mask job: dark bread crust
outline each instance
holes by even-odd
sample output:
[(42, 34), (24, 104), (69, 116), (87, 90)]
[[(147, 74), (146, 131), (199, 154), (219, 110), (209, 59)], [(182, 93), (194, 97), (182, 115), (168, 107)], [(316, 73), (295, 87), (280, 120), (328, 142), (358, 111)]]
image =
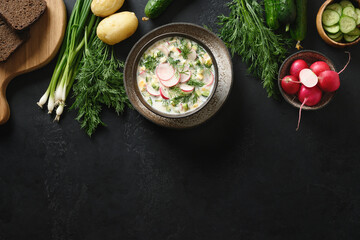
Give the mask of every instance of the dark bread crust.
[(46, 11), (47, 5), (45, 0), (0, 0), (0, 16), (14, 29), (19, 31), (23, 30), (27, 28), (40, 18), (41, 15)]
[(6, 22), (1, 19), (0, 20), (0, 62), (6, 61), (13, 52), (25, 42), (28, 36), (28, 35), (27, 31), (23, 32), (24, 33), (19, 33), (10, 27)]

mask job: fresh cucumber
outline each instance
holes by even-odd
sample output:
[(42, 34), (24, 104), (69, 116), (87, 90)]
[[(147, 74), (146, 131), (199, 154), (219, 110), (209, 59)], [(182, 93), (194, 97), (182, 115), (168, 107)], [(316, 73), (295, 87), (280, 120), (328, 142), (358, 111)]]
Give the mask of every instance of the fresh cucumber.
[(360, 36), (360, 29), (359, 28), (355, 28), (355, 29), (348, 33), (346, 34), (349, 35), (356, 36)]
[(344, 8), (349, 7), (353, 7), (354, 9), (354, 6), (351, 2), (347, 0), (344, 0), (340, 2), (341, 7)]
[(357, 25), (360, 25), (360, 9), (356, 8), (355, 11), (357, 15), (358, 19), (357, 21)]
[(277, 3), (277, 15), (279, 22), (286, 25), (286, 31), (290, 30), (289, 29), (290, 24), (295, 21), (297, 12), (295, 1), (296, 0), (278, 0)]
[(342, 38), (343, 40), (344, 34), (341, 34), (338, 38), (334, 39), (332, 39), (334, 40), (332, 41), (341, 42)]
[(166, 8), (170, 5), (173, 0), (149, 0), (146, 6), (145, 7), (145, 15), (150, 18), (156, 18), (164, 12)]
[(307, 30), (307, 6), (308, 1), (306, 0), (296, 0), (296, 17), (295, 21), (290, 27), (290, 33), (292, 38), (297, 41), (296, 48), (299, 49), (301, 48), (300, 41), (304, 40), (306, 36)]
[(344, 37), (345, 41), (348, 42), (352, 42), (359, 38), (359, 36), (354, 36), (345, 34)]
[(344, 15), (354, 18), (355, 21), (359, 20), (358, 19), (358, 17), (356, 13), (354, 8), (350, 7), (345, 7), (343, 10), (343, 15)]
[(333, 3), (335, 4), (331, 4), (326, 7), (326, 9), (336, 11), (339, 15), (343, 15), (342, 14), (343, 9), (339, 3)]
[(325, 30), (329, 33), (334, 34), (340, 31), (340, 28), (338, 24), (328, 27), (329, 26), (323, 26)]
[(328, 36), (332, 39), (336, 39), (343, 35), (343, 33), (339, 31), (338, 33), (332, 34), (328, 34)]
[(264, 0), (264, 5), (266, 17), (266, 22), (269, 27), (274, 30), (277, 30), (280, 26), (280, 24), (277, 16), (277, 12), (276, 8), (278, 0)]
[(328, 26), (332, 26), (338, 23), (340, 19), (340, 16), (336, 11), (330, 10), (329, 9), (324, 11), (322, 17), (322, 21), (323, 25)]
[(356, 23), (354, 19), (350, 17), (346, 16), (342, 16), (339, 22), (340, 27), (340, 31), (346, 34), (352, 31), (356, 28)]

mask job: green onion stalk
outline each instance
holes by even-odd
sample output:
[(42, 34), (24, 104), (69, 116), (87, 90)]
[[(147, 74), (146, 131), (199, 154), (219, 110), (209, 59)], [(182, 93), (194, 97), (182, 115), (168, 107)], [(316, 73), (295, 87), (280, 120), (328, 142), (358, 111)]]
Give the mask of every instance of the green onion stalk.
[(74, 6), (73, 11), (70, 17), (66, 31), (64, 40), (61, 47), (56, 65), (49, 85), (45, 93), (37, 103), (42, 108), (47, 101), (48, 114), (51, 114), (56, 107), (56, 116), (54, 121), (59, 121), (64, 109), (66, 99), (72, 86), (82, 58), (83, 57), (84, 47), (90, 32), (96, 27), (99, 21), (98, 17), (92, 14), (91, 9), (91, 4), (92, 0), (77, 0)]

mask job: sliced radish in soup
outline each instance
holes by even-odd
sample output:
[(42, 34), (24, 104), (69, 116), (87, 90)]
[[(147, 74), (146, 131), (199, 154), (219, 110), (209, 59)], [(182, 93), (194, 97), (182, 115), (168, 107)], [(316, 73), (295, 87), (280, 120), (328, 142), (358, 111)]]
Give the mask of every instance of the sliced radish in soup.
[(206, 71), (204, 74), (204, 80), (203, 80), (206, 86), (210, 86), (214, 81), (214, 76), (212, 72), (210, 71)]
[(178, 84), (180, 80), (180, 78), (179, 74), (174, 74), (172, 78), (171, 79), (166, 81), (160, 80), (161, 83), (166, 87), (172, 87)]
[(185, 82), (189, 81), (189, 80), (191, 76), (192, 75), (190, 69), (189, 71), (189, 67), (185, 67), (183, 71), (184, 72), (180, 74), (180, 81), (181, 83), (185, 83)]
[(196, 51), (192, 49), (190, 53), (189, 53), (187, 58), (189, 59), (187, 60), (194, 61), (197, 57)]
[(159, 79), (165, 81), (170, 80), (174, 75), (175, 71), (173, 67), (168, 63), (162, 63), (158, 65), (156, 69), (156, 74)]
[(191, 86), (186, 84), (182, 84), (181, 83), (180, 88), (183, 92), (192, 92), (194, 90), (194, 86)]
[(160, 96), (160, 92), (159, 90), (155, 90), (150, 84), (147, 84), (146, 89), (149, 94), (153, 96)]
[(159, 91), (162, 98), (167, 100), (168, 99), (170, 98), (168, 91), (168, 89), (162, 86), (160, 86), (160, 90)]

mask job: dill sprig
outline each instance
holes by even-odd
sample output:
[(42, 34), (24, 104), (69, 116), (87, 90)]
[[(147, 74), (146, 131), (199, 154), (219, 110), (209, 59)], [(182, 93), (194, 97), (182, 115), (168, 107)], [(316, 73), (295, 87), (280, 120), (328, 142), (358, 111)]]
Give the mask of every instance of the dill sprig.
[(261, 78), (263, 86), (266, 90), (269, 97), (276, 96), (276, 83), (278, 67), (278, 64), (283, 61), (287, 52), (287, 48), (291, 42), (288, 38), (282, 35), (277, 35), (266, 26), (262, 16), (263, 16), (263, 10), (261, 5), (255, 0), (233, 0), (227, 4), (230, 10), (229, 16), (218, 16), (220, 27), (221, 25), (219, 36), (225, 43), (230, 50), (232, 55), (237, 54), (241, 56), (243, 60), (249, 67), (249, 72), (253, 74), (257, 77)]
[(75, 100), (71, 108), (79, 110), (76, 118), (81, 124), (81, 128), (85, 129), (86, 133), (90, 136), (95, 132), (96, 128), (100, 125), (106, 126), (106, 124), (101, 120), (100, 115), (103, 105), (114, 109), (118, 115), (123, 112), (126, 105), (131, 107), (123, 84), (123, 75), (122, 71), (124, 66), (123, 62), (115, 58), (113, 48), (104, 43), (96, 37), (95, 37), (88, 47), (86, 43), (84, 57), (80, 64), (80, 70), (76, 77), (77, 82), (73, 85), (73, 89)]
[(191, 78), (187, 83), (188, 85), (197, 87), (201, 87), (205, 85), (205, 84), (204, 82), (195, 80)]

